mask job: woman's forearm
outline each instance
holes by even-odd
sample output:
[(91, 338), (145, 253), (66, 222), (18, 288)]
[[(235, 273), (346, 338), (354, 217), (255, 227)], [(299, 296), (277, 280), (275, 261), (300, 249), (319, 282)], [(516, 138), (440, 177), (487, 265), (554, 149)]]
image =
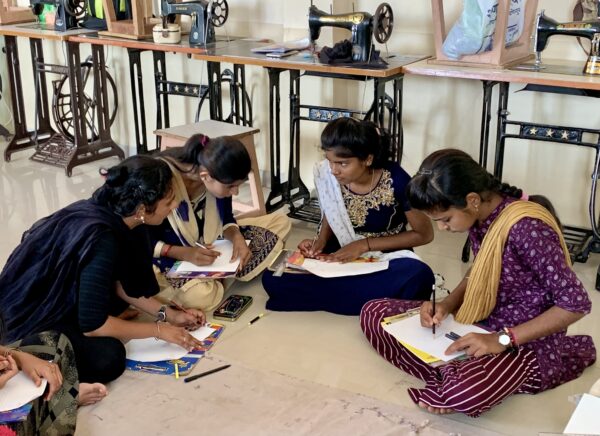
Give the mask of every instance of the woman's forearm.
[(97, 329), (89, 332), (84, 332), (85, 336), (94, 337), (113, 337), (125, 341), (132, 339), (140, 339), (152, 337), (160, 337), (160, 323), (136, 322), (123, 320), (115, 317), (109, 316), (103, 325)]
[(574, 312), (570, 312), (557, 306), (554, 306), (549, 309), (538, 316), (522, 324), (513, 327), (512, 331), (518, 345), (520, 345), (567, 329), (567, 327), (582, 318), (586, 314)]

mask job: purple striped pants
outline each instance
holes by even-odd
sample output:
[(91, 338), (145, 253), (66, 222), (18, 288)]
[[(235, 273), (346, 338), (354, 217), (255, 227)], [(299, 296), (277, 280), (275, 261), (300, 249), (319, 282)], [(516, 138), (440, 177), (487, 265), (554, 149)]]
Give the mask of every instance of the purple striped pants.
[(538, 364), (534, 352), (521, 347), (515, 352), (507, 352), (459, 361), (455, 361), (439, 367), (434, 368), (417, 358), (381, 327), (382, 318), (402, 313), (412, 308), (420, 306), (421, 302), (404, 300), (380, 299), (368, 302), (362, 309), (360, 317), (361, 327), (372, 346), (387, 360), (409, 374), (423, 380), (426, 384), (423, 389), (410, 388), (408, 392), (415, 404), (420, 402), (436, 408), (447, 408), (476, 417), (498, 404), (505, 398), (514, 393), (525, 393), (534, 394), (540, 391), (541, 387)]

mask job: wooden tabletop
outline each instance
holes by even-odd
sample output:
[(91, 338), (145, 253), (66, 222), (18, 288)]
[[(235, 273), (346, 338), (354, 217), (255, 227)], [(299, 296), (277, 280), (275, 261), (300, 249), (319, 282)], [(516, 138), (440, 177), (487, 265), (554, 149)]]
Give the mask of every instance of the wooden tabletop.
[(176, 139), (184, 141), (193, 135), (199, 133), (203, 133), (210, 137), (229, 136), (239, 139), (259, 132), (259, 128), (242, 126), (215, 120), (203, 120), (196, 123), (192, 123), (161, 129), (154, 131), (154, 135)]
[(265, 46), (264, 42), (253, 41), (246, 44), (212, 48), (201, 54), (195, 54), (193, 58), (208, 61), (260, 66), (264, 67), (327, 73), (386, 78), (403, 73), (403, 69), (406, 65), (428, 57), (421, 55), (393, 55), (384, 59), (389, 65), (385, 69), (361, 68), (349, 66), (337, 66), (320, 63), (317, 57), (307, 52), (302, 52), (298, 54), (282, 58), (270, 58), (263, 54), (253, 53), (250, 49)]
[[(600, 77), (588, 76), (581, 74), (585, 61), (567, 61), (555, 59), (543, 59), (544, 70), (539, 71), (521, 70), (519, 65), (508, 69), (442, 65), (425, 60), (407, 65), (404, 70), (406, 74), (411, 75), (431, 76), (455, 78), (485, 80), (503, 82), (532, 84), (594, 90), (600, 90)], [(523, 65), (532, 66), (532, 61)]]
[(144, 40), (139, 40), (123, 38), (112, 36), (94, 34), (92, 35), (77, 35), (68, 39), (73, 42), (88, 43), (98, 45), (116, 46), (126, 48), (134, 48), (142, 50), (160, 51), (177, 53), (196, 54), (205, 53), (208, 51), (233, 45), (243, 45), (249, 43), (249, 40), (237, 37), (226, 38), (218, 35), (216, 43), (210, 43), (205, 46), (190, 46), (188, 36), (184, 34), (180, 43), (176, 44), (161, 44), (155, 43), (152, 39)]
[(64, 41), (75, 35), (88, 34), (95, 34), (97, 30), (79, 28), (73, 29), (63, 32), (53, 30), (49, 30), (43, 23), (30, 22), (32, 23), (27, 23), (11, 25), (0, 25), (0, 35), (24, 37), (38, 39), (43, 39)]

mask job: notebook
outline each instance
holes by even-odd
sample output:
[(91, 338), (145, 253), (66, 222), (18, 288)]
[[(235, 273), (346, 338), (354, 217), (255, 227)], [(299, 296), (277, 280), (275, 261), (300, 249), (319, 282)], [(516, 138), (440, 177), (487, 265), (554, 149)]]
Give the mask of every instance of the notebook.
[[(145, 361), (135, 360), (127, 358), (126, 363), (126, 369), (133, 371), (138, 371), (156, 374), (169, 375), (175, 374), (175, 365), (177, 362), (179, 375), (185, 375), (189, 373), (197, 363), (212, 346), (223, 332), (224, 326), (220, 324), (211, 323), (207, 323), (205, 327), (211, 329), (211, 333), (201, 339), (202, 346), (188, 353), (185, 349), (177, 346), (173, 346), (181, 349), (183, 353), (180, 352), (165, 360), (151, 361)], [(150, 341), (155, 341), (152, 337)]]
[(233, 251), (233, 245), (231, 241), (223, 239), (214, 241), (212, 249), (221, 253), (211, 265), (198, 266), (190, 262), (182, 261), (176, 262), (167, 274), (167, 277), (174, 278), (222, 278), (235, 276), (240, 263), (239, 259), (230, 262)]
[(446, 362), (459, 358), (464, 358), (467, 354), (461, 351), (450, 355), (446, 355), (445, 351), (454, 341), (445, 335), (453, 333), (462, 336), (470, 332), (487, 334), (490, 332), (476, 325), (461, 324), (455, 321), (453, 316), (449, 315), (441, 324), (436, 327), (436, 333), (434, 338), (431, 328), (421, 326), (419, 311), (415, 309), (404, 314), (384, 319), (382, 326), (384, 330), (393, 336), (410, 351), (426, 363), (432, 364)]

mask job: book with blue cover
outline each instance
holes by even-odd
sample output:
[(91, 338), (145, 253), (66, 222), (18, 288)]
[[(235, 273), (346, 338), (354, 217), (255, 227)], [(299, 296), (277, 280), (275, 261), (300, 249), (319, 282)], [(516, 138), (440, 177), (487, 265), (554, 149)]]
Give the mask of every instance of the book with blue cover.
[(208, 337), (202, 340), (202, 346), (194, 350), (183, 357), (178, 359), (150, 362), (144, 362), (126, 359), (126, 367), (128, 370), (145, 372), (154, 374), (171, 375), (175, 375), (175, 363), (178, 367), (178, 373), (181, 375), (187, 375), (204, 355), (213, 345), (223, 332), (224, 326), (220, 324), (207, 323), (205, 327), (209, 327), (215, 330)]

